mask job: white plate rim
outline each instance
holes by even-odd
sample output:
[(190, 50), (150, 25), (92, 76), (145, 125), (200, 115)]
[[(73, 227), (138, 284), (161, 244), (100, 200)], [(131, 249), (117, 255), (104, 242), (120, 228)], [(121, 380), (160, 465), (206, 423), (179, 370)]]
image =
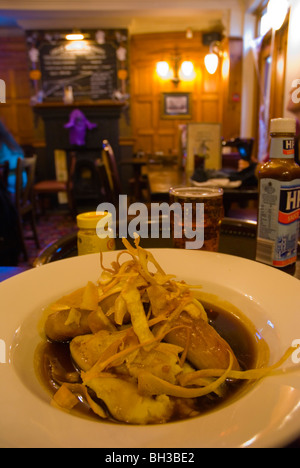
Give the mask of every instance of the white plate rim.
[[(100, 272), (99, 255), (89, 255), (60, 261), (23, 273), (0, 284), (0, 318), (2, 315), (0, 338), (6, 342), (8, 351), (7, 362), (0, 365), (0, 380), (6, 384), (0, 386), (0, 408), (1, 420), (6, 422), (0, 424), (0, 446), (25, 447), (124, 447), (129, 448), (156, 447), (263, 447), (284, 446), (300, 434), (300, 370), (289, 375), (267, 378), (241, 399), (219, 411), (189, 421), (159, 426), (142, 427), (105, 424), (83, 420), (55, 409), (24, 384), (14, 363), (13, 354), (22, 324), (33, 312), (61, 295), (83, 285), (82, 280), (96, 280)], [(217, 254), (208, 252), (167, 249), (150, 249), (168, 273), (174, 273), (191, 282), (201, 278), (208, 289), (213, 282), (222, 289), (224, 285), (238, 298), (245, 299), (250, 306), (263, 312), (272, 306), (269, 316), (270, 323), (275, 324), (276, 336), (282, 348), (275, 351), (278, 357), (294, 339), (300, 338), (300, 329), (296, 319), (297, 306), (300, 302), (300, 284), (298, 280), (267, 266), (248, 260), (224, 254)], [(108, 254), (104, 257), (107, 266), (115, 257), (116, 251)], [(252, 415), (246, 425), (242, 426), (241, 418), (246, 418), (250, 411)], [(23, 287), (29, 296), (20, 295)], [(256, 407), (255, 402), (264, 406), (262, 416), (262, 408)], [(187, 265), (197, 266), (197, 271), (187, 267)], [(279, 314), (284, 304), (284, 316)]]

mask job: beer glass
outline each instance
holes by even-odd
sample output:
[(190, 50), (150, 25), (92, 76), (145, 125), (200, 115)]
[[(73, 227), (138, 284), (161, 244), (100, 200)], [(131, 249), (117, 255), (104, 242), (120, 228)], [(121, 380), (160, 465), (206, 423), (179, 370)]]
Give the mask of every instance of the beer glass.
[(181, 215), (179, 210), (172, 210), (171, 221), (171, 228), (173, 240), (173, 244), (175, 248), (194, 248), (191, 240), (190, 233), (187, 238), (187, 232), (198, 232), (202, 229), (204, 237), (204, 243), (200, 248), (203, 250), (217, 252), (219, 245), (221, 223), (224, 216), (223, 197), (223, 189), (215, 187), (176, 187), (169, 189), (170, 201), (171, 207), (175, 203), (177, 207), (181, 206)]

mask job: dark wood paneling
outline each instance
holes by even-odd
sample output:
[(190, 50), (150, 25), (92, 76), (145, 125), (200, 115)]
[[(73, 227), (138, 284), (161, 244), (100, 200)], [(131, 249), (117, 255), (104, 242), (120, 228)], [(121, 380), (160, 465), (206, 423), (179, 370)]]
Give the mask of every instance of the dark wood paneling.
[(23, 145), (33, 143), (34, 133), (34, 126), (33, 113), (30, 104), (30, 85), (28, 73), (27, 46), (26, 45), (25, 36), (18, 30), (14, 31), (8, 31), (6, 36), (4, 31), (0, 36), (0, 78), (4, 80), (6, 84), (6, 103), (0, 105), (0, 118), (13, 135), (18, 142)]

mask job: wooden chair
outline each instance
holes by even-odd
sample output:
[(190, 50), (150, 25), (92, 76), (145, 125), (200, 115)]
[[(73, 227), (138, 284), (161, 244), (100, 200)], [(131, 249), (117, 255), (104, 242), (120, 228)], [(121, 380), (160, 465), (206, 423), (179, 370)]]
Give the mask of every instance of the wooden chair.
[(5, 189), (7, 189), (8, 185), (9, 166), (9, 162), (8, 161), (4, 161), (6, 162), (0, 164), (0, 180), (2, 183)]
[(67, 176), (67, 180), (63, 181), (53, 180), (45, 180), (38, 182), (34, 185), (34, 193), (35, 197), (39, 198), (45, 195), (57, 194), (62, 193), (66, 193), (68, 202), (69, 209), (73, 216), (77, 215), (76, 214), (74, 199), (73, 194), (73, 178), (75, 170), (76, 162), (76, 152), (70, 152), (67, 164), (68, 171)]
[[(131, 178), (129, 180), (130, 193), (133, 194), (135, 201), (144, 201), (148, 203), (151, 201), (151, 195), (148, 174), (148, 172), (142, 174), (142, 166), (139, 167), (139, 159), (133, 164), (134, 170), (134, 176)], [(148, 169), (148, 162), (146, 165), (146, 172)]]
[(113, 197), (117, 196), (122, 193), (122, 188), (117, 163), (115, 157), (114, 152), (108, 140), (103, 140), (103, 147), (102, 158), (107, 174), (111, 191), (112, 191)]
[[(36, 161), (36, 156), (30, 158), (18, 159), (16, 173), (16, 180), (15, 203), (18, 216), (19, 229), (21, 238), (22, 248), (25, 262), (28, 260), (28, 254), (25, 242), (23, 223), (25, 218), (29, 219), (31, 226), (33, 235), (37, 248), (41, 248), (40, 247), (36, 224), (35, 207), (33, 189), (35, 177)], [(26, 183), (24, 187), (24, 181), (23, 174), (26, 173)]]
[[(102, 158), (104, 165), (106, 169), (108, 179), (112, 194), (112, 198), (115, 200), (118, 195), (123, 191), (117, 164), (115, 157), (114, 152), (108, 140), (103, 140), (103, 151)], [(148, 179), (147, 175), (139, 175), (138, 181), (136, 176), (129, 180), (129, 185), (131, 189), (131, 192), (134, 196), (135, 201), (141, 201), (141, 193), (143, 189), (147, 190), (147, 201), (150, 201), (150, 192), (148, 183)]]

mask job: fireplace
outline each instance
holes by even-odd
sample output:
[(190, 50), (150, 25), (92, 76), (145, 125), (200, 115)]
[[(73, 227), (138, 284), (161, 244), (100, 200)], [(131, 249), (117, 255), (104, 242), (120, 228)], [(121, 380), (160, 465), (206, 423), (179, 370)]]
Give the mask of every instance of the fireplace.
[(94, 201), (98, 203), (108, 200), (109, 196), (109, 189), (108, 180), (106, 176), (105, 168), (100, 157), (100, 151), (83, 149), (78, 149), (76, 152), (76, 166), (73, 180), (74, 182), (74, 197), (75, 201)]
[[(93, 199), (99, 199), (103, 193), (103, 187), (100, 186), (99, 181), (103, 169), (99, 163), (99, 159), (101, 158), (102, 142), (105, 138), (109, 141), (114, 151), (117, 162), (120, 163), (119, 130), (119, 120), (123, 105), (122, 103), (112, 101), (90, 102), (79, 102), (69, 105), (56, 102), (49, 102), (36, 105), (34, 108), (35, 114), (43, 119), (45, 129), (46, 151), (46, 156), (44, 160), (39, 162), (44, 166), (39, 172), (47, 175), (47, 179), (56, 179), (55, 159), (54, 155), (56, 150), (75, 151), (77, 156), (77, 160), (74, 178), (74, 188), (75, 198), (80, 200)], [(96, 128), (87, 131), (84, 146), (75, 146), (70, 143), (69, 134), (69, 130), (64, 127), (69, 120), (71, 112), (78, 108), (90, 122), (97, 124)]]

